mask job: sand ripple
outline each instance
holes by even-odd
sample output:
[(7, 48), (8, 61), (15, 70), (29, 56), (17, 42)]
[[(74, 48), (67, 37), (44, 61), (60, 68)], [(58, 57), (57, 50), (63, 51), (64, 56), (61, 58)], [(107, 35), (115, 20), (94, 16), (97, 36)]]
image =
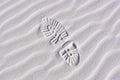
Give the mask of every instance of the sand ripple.
[[(120, 0), (1, 0), (0, 3), (0, 80), (120, 80)], [(39, 33), (38, 35), (38, 30), (41, 18), (45, 16), (52, 17), (56, 19), (62, 23), (65, 27), (70, 35), (70, 36), (75, 42), (78, 46), (79, 52), (80, 52), (81, 60), (79, 65), (75, 67), (70, 67), (69, 65), (65, 64), (63, 60), (58, 56), (57, 57), (56, 48), (48, 44), (48, 41)]]

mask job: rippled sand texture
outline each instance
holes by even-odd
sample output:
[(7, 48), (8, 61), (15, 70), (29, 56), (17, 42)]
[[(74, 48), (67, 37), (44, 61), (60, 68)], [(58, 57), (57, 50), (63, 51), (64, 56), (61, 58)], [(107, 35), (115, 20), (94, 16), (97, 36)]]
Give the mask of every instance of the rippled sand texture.
[[(0, 0), (0, 80), (120, 80), (120, 0)], [(46, 16), (54, 18), (63, 24), (68, 32), (71, 38), (76, 44), (80, 53), (80, 61), (79, 65), (72, 67), (65, 63), (62, 58), (58, 55), (57, 51), (57, 47), (49, 45), (48, 41), (38, 30), (41, 19)]]

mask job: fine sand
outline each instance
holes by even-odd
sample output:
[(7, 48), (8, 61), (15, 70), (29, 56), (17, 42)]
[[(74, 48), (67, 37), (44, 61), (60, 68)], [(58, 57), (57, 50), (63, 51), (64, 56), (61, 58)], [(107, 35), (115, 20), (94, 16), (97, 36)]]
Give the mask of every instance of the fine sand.
[[(0, 0), (0, 80), (120, 80), (120, 0)], [(53, 46), (49, 44), (48, 40), (42, 34), (39, 30), (40, 22), (43, 17), (48, 17), (53, 18), (60, 22), (65, 28), (69, 34), (70, 38), (76, 43), (80, 56), (80, 60), (78, 66), (70, 66), (57, 54), (57, 49), (60, 45)]]

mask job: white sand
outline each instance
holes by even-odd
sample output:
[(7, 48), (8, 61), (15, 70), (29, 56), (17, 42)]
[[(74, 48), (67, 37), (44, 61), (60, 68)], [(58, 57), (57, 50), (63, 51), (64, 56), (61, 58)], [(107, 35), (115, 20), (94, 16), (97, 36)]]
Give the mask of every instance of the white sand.
[[(0, 80), (120, 80), (120, 0), (0, 0)], [(41, 19), (46, 16), (54, 18), (63, 24), (68, 32), (71, 38), (76, 44), (80, 53), (80, 62), (78, 66), (72, 67), (65, 63), (61, 58), (56, 52), (57, 48), (51, 45), (49, 45), (48, 41), (40, 32), (38, 33), (39, 24)]]

